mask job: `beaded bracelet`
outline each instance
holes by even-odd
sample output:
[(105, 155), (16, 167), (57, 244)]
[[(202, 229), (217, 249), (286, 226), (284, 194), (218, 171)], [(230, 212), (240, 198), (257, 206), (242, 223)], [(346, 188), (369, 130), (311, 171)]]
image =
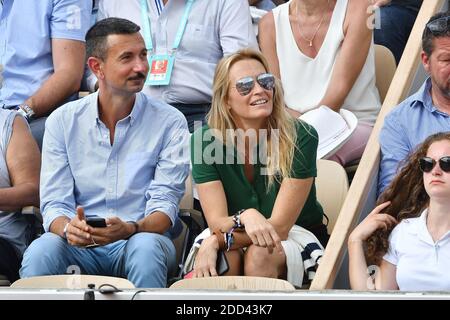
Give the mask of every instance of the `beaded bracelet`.
[(234, 227), (227, 233), (225, 233), (226, 251), (230, 251), (231, 248), (234, 243), (234, 238), (233, 233), (235, 229)]
[(247, 209), (242, 209), (240, 210), (234, 214), (232, 219), (234, 223), (234, 224), (233, 228), (244, 228), (244, 224), (243, 226), (241, 222), (240, 215)]

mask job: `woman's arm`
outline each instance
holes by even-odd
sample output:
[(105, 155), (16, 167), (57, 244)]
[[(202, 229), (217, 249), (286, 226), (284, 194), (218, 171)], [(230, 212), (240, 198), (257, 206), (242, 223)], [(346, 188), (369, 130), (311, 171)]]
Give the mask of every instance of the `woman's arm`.
[[(241, 214), (241, 222), (245, 227), (245, 232), (234, 232), (234, 244), (230, 249), (236, 249), (249, 246), (251, 244), (263, 247), (267, 247), (270, 252), (275, 246), (281, 251), (281, 240), (272, 224), (257, 210), (253, 208), (249, 208)], [(233, 217), (228, 216), (228, 210), (225, 193), (221, 181), (213, 181), (205, 183), (198, 184), (197, 188), (202, 207), (209, 227), (211, 231), (219, 230), (223, 233), (229, 232), (234, 225)], [(217, 243), (214, 240), (210, 245), (215, 248)]]
[(335, 64), (329, 85), (326, 92), (319, 105), (325, 105), (338, 112), (352, 88), (364, 65), (372, 42), (372, 31), (368, 26), (367, 22), (370, 16), (367, 9), (370, 2), (357, 0), (349, 0), (345, 24), (344, 25), (344, 38), (340, 53), (337, 58)]
[(13, 130), (7, 150), (6, 155), (6, 162), (12, 187), (0, 189), (0, 210), (5, 211), (16, 211), (25, 206), (39, 206), (39, 180), (40, 166), (41, 162), (39, 149), (24, 119), (16, 115), (13, 124)]
[(228, 208), (224, 189), (221, 181), (218, 180), (199, 184), (196, 185), (201, 204), (207, 223), (211, 231), (218, 229), (226, 233), (234, 224), (232, 217), (229, 217), (228, 212)]
[(280, 74), (278, 58), (276, 50), (276, 43), (275, 26), (273, 13), (269, 12), (261, 18), (258, 27), (258, 35), (259, 45), (262, 53), (267, 60), (269, 65), (269, 71), (273, 74), (280, 79)]
[(269, 222), (272, 224), (282, 240), (286, 240), (288, 235), (289, 231), (295, 223), (309, 195), (314, 178), (299, 179), (291, 178), (284, 179), (280, 187)]
[(365, 291), (375, 289), (393, 289), (397, 287), (395, 276), (395, 266), (383, 260), (380, 269), (380, 274), (375, 275), (376, 277), (375, 285), (373, 284), (371, 279), (369, 276), (367, 263), (365, 257), (363, 245), (373, 232), (381, 228), (387, 229), (396, 224), (396, 220), (390, 215), (381, 213), (382, 210), (388, 206), (391, 202), (385, 202), (374, 209), (353, 231), (350, 235), (348, 241), (349, 265), (349, 272), (351, 289)]

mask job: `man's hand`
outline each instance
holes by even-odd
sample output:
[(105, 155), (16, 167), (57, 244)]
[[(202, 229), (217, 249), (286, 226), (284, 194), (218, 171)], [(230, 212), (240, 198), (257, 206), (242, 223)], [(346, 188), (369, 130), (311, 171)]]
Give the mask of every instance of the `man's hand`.
[(91, 234), (93, 228), (87, 225), (85, 220), (84, 209), (80, 206), (76, 208), (77, 215), (68, 223), (66, 233), (67, 241), (70, 245), (79, 246), (85, 246), (93, 244), (93, 240)]
[(135, 232), (135, 227), (133, 224), (122, 221), (120, 218), (117, 217), (107, 218), (106, 221), (107, 227), (103, 228), (92, 228), (91, 234), (95, 242), (100, 245), (105, 245), (120, 240), (126, 239)]

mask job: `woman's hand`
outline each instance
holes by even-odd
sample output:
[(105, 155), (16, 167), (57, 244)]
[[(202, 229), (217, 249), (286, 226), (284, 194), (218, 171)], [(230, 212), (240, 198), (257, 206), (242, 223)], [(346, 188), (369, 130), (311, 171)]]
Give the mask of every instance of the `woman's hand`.
[(361, 242), (365, 241), (378, 229), (384, 229), (386, 230), (397, 224), (396, 219), (389, 214), (381, 213), (381, 211), (389, 205), (390, 201), (381, 204), (374, 208), (370, 214), (353, 230), (349, 237), (349, 242)]
[(199, 277), (203, 277), (218, 276), (216, 268), (217, 255), (219, 248), (218, 238), (214, 235), (211, 236), (203, 240), (195, 259), (193, 271), (193, 278)]
[(266, 247), (269, 251), (269, 253), (272, 253), (275, 246), (278, 250), (282, 251), (281, 240), (278, 234), (272, 225), (261, 213), (254, 209), (246, 209), (241, 215), (241, 222), (245, 227), (245, 231), (252, 241), (254, 245), (262, 247)]

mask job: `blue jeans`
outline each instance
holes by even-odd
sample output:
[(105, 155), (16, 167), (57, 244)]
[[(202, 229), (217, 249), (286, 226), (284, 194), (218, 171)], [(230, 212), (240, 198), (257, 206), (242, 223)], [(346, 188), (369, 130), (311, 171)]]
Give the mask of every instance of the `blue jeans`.
[(120, 240), (110, 244), (90, 249), (72, 246), (68, 244), (66, 240), (51, 232), (47, 232), (31, 244), (24, 254), (20, 274), (21, 278), (46, 275), (53, 275), (71, 273), (71, 270), (79, 269), (82, 274), (101, 275), (128, 278), (136, 287), (153, 288), (162, 288), (167, 286), (167, 278), (175, 272), (176, 264), (175, 248), (171, 240), (166, 236), (154, 233), (137, 233), (128, 240)]
[(399, 62), (401, 57), (417, 15), (417, 12), (411, 9), (402, 6), (400, 5), (393, 4), (381, 7), (380, 18), (380, 29), (374, 29), (374, 42), (389, 48), (394, 55), (397, 65)]

